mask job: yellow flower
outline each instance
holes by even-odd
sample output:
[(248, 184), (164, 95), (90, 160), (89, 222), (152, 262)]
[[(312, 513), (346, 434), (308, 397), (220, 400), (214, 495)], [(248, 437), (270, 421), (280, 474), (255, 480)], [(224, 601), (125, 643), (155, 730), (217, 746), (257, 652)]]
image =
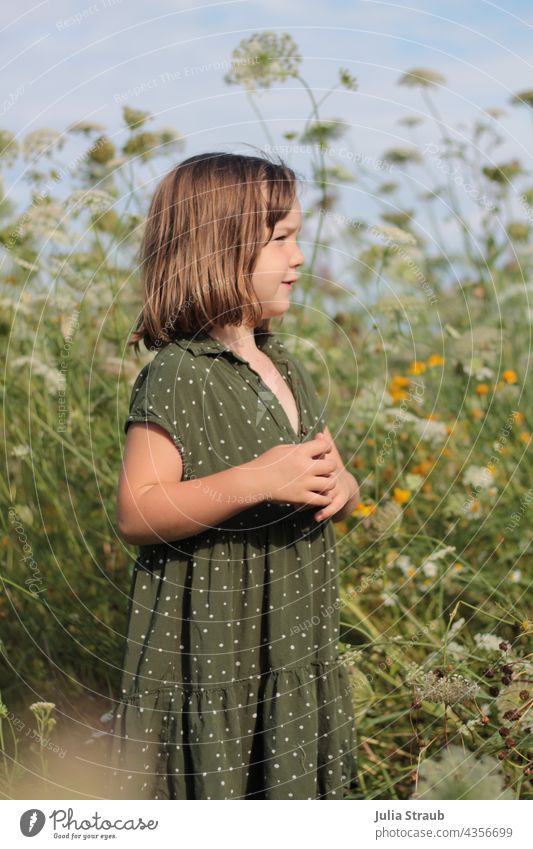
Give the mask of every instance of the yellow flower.
[(514, 421), (519, 424), (522, 424), (524, 420), (524, 415), (522, 412), (516, 411), (513, 414)]
[(525, 632), (529, 630), (531, 626), (531, 622), (527, 619), (526, 619), (522, 621), (520, 626), (521, 630)]
[(509, 384), (513, 384), (517, 382), (518, 378), (516, 372), (513, 370), (505, 370), (502, 375), (504, 381)]
[(433, 354), (426, 360), (426, 364), (431, 367), (432, 366), (440, 365), (444, 363), (444, 358), (439, 355), (435, 354)]
[(413, 567), (409, 567), (406, 571), (406, 576), (410, 578), (414, 576), (416, 573), (416, 569)]
[(463, 565), (461, 563), (457, 562), (458, 563), (455, 563), (453, 568), (457, 571), (461, 571), (463, 569)]
[(408, 386), (410, 382), (409, 378), (404, 376), (394, 375), (391, 381), (391, 386), (404, 388)]
[(412, 470), (413, 474), (419, 474), (423, 476), (427, 474), (433, 467), (433, 463), (428, 460), (423, 460), (418, 465), (414, 466)]
[(356, 506), (354, 510), (352, 511), (351, 516), (361, 516), (365, 517), (369, 515), (375, 511), (375, 505), (372, 504), (366, 505), (362, 502), (359, 502)]
[(409, 367), (408, 372), (413, 375), (418, 375), (422, 373), (426, 370), (426, 366), (423, 362), (419, 361), (413, 361)]
[(394, 488), (393, 496), (395, 501), (400, 504), (403, 504), (407, 502), (411, 496), (412, 492), (407, 489), (402, 489), (398, 487)]
[(531, 439), (531, 435), (524, 431), (520, 432), (520, 433), (518, 438), (523, 442), (527, 444), (530, 440)]
[(477, 386), (475, 392), (479, 395), (484, 395), (488, 393), (489, 392), (489, 388), (487, 384), (483, 383), (482, 383)]
[(389, 395), (390, 394), (393, 402), (395, 403), (399, 401), (403, 400), (409, 397), (407, 393), (401, 390), (390, 389)]
[(431, 586), (432, 582), (431, 579), (427, 578), (422, 582), (423, 584), (423, 586)]
[(488, 471), (493, 475), (495, 474), (496, 470), (496, 466), (492, 463), (488, 463), (487, 466)]

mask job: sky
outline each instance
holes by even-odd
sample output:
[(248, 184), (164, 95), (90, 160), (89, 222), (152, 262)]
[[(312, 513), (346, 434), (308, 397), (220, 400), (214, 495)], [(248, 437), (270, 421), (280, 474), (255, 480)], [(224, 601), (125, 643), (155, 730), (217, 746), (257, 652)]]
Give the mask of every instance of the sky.
[[(426, 119), (418, 130), (420, 144), (435, 142), (437, 133), (419, 90), (398, 85), (399, 77), (412, 67), (430, 68), (444, 76), (447, 82), (431, 94), (447, 127), (469, 128), (491, 106), (505, 110), (495, 123), (504, 140), (497, 157), (517, 155), (529, 166), (532, 128), (530, 109), (509, 105), (512, 93), (533, 87), (533, 4), (517, 0), (501, 5), (483, 0), (456, 0), (401, 3), (384, 0), (228, 0), (203, 3), (190, 0), (47, 0), (1, 4), (0, 14), (3, 49), (3, 101), (0, 105), (0, 126), (22, 137), (36, 128), (51, 128), (62, 132), (74, 121), (93, 121), (104, 125), (109, 137), (119, 139), (122, 131), (121, 111), (124, 104), (153, 113), (153, 128), (172, 126), (186, 139), (183, 156), (214, 149), (245, 152), (244, 146), (269, 144), (244, 88), (223, 82), (234, 47), (253, 33), (267, 30), (291, 35), (302, 54), (301, 74), (317, 100), (336, 84), (341, 65), (358, 79), (358, 91), (337, 90), (321, 108), (321, 118), (341, 118), (350, 124), (343, 153), (339, 149), (337, 162), (349, 167), (355, 156), (363, 157), (379, 179), (379, 158), (386, 149), (411, 143), (406, 128), (397, 122), (410, 114)], [(302, 129), (310, 114), (309, 93), (293, 78), (258, 94), (257, 101), (276, 145), (284, 145), (283, 132)], [(308, 159), (298, 151), (285, 157), (293, 167), (305, 170)], [(170, 163), (160, 159), (156, 167), (167, 171)], [(11, 189), (17, 196), (17, 179)]]

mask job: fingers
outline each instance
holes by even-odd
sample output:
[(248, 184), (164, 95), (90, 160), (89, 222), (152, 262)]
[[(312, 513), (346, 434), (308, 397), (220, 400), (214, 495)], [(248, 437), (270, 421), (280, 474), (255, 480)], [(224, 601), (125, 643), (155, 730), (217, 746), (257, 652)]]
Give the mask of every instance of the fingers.
[(300, 511), (309, 509), (313, 507), (322, 508), (329, 506), (333, 500), (332, 496), (328, 494), (323, 494), (316, 492), (310, 492), (305, 503), (294, 507), (295, 511)]
[(323, 434), (303, 444), (302, 445), (309, 453), (311, 457), (316, 457), (325, 453), (329, 453), (332, 449), (333, 445), (332, 441), (328, 439)]

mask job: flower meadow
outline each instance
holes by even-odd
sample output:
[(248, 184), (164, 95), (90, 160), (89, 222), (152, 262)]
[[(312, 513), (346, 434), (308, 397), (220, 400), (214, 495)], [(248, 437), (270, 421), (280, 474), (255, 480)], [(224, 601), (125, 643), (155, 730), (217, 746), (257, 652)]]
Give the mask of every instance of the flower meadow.
[[(298, 46), (289, 33), (261, 32), (239, 42), (224, 82), (244, 89), (264, 140), (262, 151), (279, 155), (306, 178), (301, 244), (307, 257), (290, 308), (275, 328), (312, 373), (339, 451), (360, 485), (360, 500), (351, 516), (335, 524), (340, 568), (340, 653), (349, 673), (359, 746), (361, 796), (370, 799), (532, 799), (533, 687), (531, 581), (533, 555), (530, 363), (533, 278), (533, 177), (519, 158), (500, 153), (507, 110), (494, 105), (468, 126), (455, 128), (438, 108), (444, 76), (429, 68), (408, 68), (397, 83), (418, 90), (421, 110), (390, 128), (403, 142), (370, 156), (359, 151), (350, 120), (328, 114), (327, 99), (335, 91), (345, 91), (353, 115), (360, 93), (357, 79), (341, 66), (330, 88), (318, 100), (307, 80)], [(124, 440), (122, 426), (134, 377), (153, 354), (134, 355), (126, 345), (142, 303), (136, 258), (152, 186), (187, 151), (186, 128), (160, 127), (151, 113), (123, 105), (115, 129), (81, 120), (60, 131), (44, 128), (21, 137), (0, 128), (0, 237), (2, 248), (0, 335), (3, 398), (0, 623), (0, 789), (5, 798), (64, 798), (65, 780), (74, 794), (90, 786), (91, 766), (100, 761), (119, 680), (124, 622), (135, 549), (120, 541), (115, 524), (115, 498)], [(300, 87), (304, 120), (284, 132), (268, 124), (260, 105), (287, 84)], [(533, 91), (518, 91), (505, 107), (532, 110)], [(85, 776), (69, 768), (80, 753), (87, 765)]]

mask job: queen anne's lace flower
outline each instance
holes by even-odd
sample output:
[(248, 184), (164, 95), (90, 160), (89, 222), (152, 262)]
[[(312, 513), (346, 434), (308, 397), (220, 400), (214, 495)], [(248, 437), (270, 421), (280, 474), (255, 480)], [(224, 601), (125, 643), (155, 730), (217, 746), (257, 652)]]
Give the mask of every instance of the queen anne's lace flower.
[(113, 206), (115, 200), (108, 192), (92, 189), (87, 191), (79, 190), (72, 193), (64, 202), (64, 206), (75, 213), (80, 211), (83, 207), (90, 210), (92, 214), (95, 214), (106, 211)]
[(276, 32), (268, 32), (255, 33), (250, 37), (241, 41), (232, 54), (232, 68), (224, 77), (225, 82), (232, 84), (241, 84), (247, 89), (252, 91), (259, 87), (268, 88), (275, 82), (280, 82), (290, 77), (296, 77), (301, 59), (297, 46), (289, 33), (284, 33), (280, 36)]
[(398, 84), (414, 87), (432, 87), (445, 84), (447, 80), (441, 74), (431, 69), (423, 68), (415, 68), (406, 72), (400, 79)]
[(419, 769), (417, 790), (411, 798), (424, 800), (469, 799), (483, 799), (490, 800), (514, 798), (511, 790), (505, 788), (505, 777), (501, 771), (499, 761), (485, 754), (478, 760), (472, 752), (466, 751), (460, 746), (453, 744), (440, 753), (439, 759), (431, 758), (424, 760)]
[(467, 702), (475, 698), (479, 691), (479, 684), (469, 681), (459, 674), (454, 674), (450, 676), (444, 676), (440, 677), (432, 671), (424, 674), (420, 681), (415, 685), (415, 689), (418, 699), (428, 701), (434, 703), (442, 703), (446, 705), (453, 705)]

